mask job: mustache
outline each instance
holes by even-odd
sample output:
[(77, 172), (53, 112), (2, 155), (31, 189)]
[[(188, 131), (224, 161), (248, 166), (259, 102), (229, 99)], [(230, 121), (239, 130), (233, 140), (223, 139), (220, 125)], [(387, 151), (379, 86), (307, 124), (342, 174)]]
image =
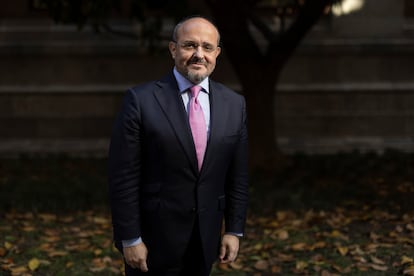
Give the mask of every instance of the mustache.
[(204, 58), (200, 58), (195, 56), (191, 58), (188, 62), (188, 64), (192, 64), (196, 63), (199, 64), (206, 65), (206, 62)]

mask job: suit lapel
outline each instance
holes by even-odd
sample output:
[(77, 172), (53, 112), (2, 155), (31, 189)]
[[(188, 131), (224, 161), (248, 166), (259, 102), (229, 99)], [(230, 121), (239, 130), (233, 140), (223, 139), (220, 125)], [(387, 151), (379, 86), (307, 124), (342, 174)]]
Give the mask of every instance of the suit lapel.
[(198, 172), (197, 163), (197, 159), (195, 151), (187, 114), (182, 100), (179, 94), (179, 90), (174, 76), (171, 74), (157, 82), (159, 89), (154, 90), (154, 94), (170, 123), (179, 141), (191, 164), (194, 171)]
[(219, 86), (214, 82), (210, 80), (210, 134), (206, 151), (203, 163), (202, 171), (208, 170), (209, 165), (213, 158), (210, 158), (215, 154), (219, 153), (214, 153), (217, 142), (223, 134), (225, 130), (225, 122), (224, 118), (226, 118), (225, 114), (226, 108), (225, 109), (227, 99), (226, 99)]

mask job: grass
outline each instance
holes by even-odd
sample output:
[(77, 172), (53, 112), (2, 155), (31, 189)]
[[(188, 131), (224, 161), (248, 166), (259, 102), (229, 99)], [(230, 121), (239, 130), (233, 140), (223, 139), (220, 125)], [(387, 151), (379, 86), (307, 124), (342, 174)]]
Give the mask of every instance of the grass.
[[(413, 264), (414, 250), (414, 216), (413, 212), (414, 178), (414, 155), (390, 151), (382, 155), (353, 153), (322, 156), (295, 155), (289, 156), (287, 165), (269, 178), (254, 173), (251, 178), (251, 199), (245, 237), (242, 241), (238, 262), (231, 266), (215, 265), (212, 275), (340, 275), (404, 275)], [(122, 259), (111, 243), (111, 227), (107, 196), (106, 159), (79, 159), (60, 156), (52, 156), (47, 158), (0, 159), (0, 221), (0, 275), (120, 275), (122, 270)]]

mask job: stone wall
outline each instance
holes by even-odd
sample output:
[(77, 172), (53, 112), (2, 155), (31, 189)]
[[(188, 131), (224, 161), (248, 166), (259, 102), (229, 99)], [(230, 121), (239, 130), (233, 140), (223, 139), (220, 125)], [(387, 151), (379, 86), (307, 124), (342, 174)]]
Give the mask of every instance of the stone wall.
[[(328, 153), (355, 150), (367, 151), (371, 150), (382, 151), (387, 148), (414, 151), (413, 133), (414, 99), (414, 25), (411, 18), (404, 18), (404, 2), (399, 0), (390, 6), (389, 0), (366, 0), (363, 9), (347, 16), (323, 20), (308, 36), (285, 67), (275, 91), (277, 141), (283, 151), (290, 152)], [(87, 28), (80, 32), (74, 26), (58, 26), (47, 20), (19, 18), (1, 21), (0, 28), (0, 156), (16, 156), (20, 154), (38, 154), (61, 153), (106, 156), (109, 138), (113, 120), (125, 90), (133, 85), (158, 78), (171, 70), (172, 62), (166, 49), (152, 56), (143, 51), (139, 42), (106, 35), (96, 35)], [(241, 89), (225, 55), (226, 48), (212, 77), (237, 90)]]
[(414, 62), (414, 41), (410, 39), (389, 39), (382, 41), (372, 39), (332, 40), (305, 43), (291, 60), (284, 71), (276, 92), (276, 115), (278, 119), (277, 129), (281, 146), (288, 151), (325, 152), (347, 151), (356, 149), (364, 151), (370, 150), (381, 151), (387, 148), (391, 148), (413, 152), (414, 116), (414, 71), (411, 66)]

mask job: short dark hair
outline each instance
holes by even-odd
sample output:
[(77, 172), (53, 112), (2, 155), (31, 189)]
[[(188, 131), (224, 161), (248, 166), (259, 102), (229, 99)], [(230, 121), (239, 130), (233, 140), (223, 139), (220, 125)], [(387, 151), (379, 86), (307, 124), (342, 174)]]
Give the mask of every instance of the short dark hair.
[(172, 35), (172, 41), (175, 42), (177, 41), (177, 33), (179, 28), (187, 21), (194, 18), (199, 18), (203, 19), (207, 21), (212, 25), (214, 26), (217, 31), (218, 35), (218, 45), (220, 45), (220, 33), (217, 26), (216, 25), (212, 19), (206, 16), (202, 15), (191, 15), (185, 17), (178, 22), (174, 28)]

